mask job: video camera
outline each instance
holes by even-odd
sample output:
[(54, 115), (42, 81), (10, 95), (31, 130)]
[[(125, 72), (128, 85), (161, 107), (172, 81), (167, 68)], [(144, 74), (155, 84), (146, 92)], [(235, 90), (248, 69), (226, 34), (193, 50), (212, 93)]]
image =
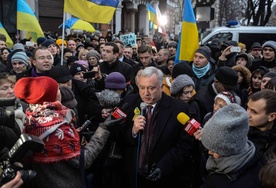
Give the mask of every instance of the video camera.
[(34, 177), (35, 177), (36, 173), (35, 171), (29, 170), (24, 170), (22, 165), (19, 162), (25, 155), (28, 151), (38, 152), (42, 150), (44, 147), (44, 142), (39, 138), (38, 137), (26, 134), (21, 134), (20, 137), (13, 146), (8, 153), (8, 158), (0, 163), (2, 170), (0, 177), (0, 186), (12, 180), (16, 175), (17, 171), (20, 171), (23, 182), (26, 182)]

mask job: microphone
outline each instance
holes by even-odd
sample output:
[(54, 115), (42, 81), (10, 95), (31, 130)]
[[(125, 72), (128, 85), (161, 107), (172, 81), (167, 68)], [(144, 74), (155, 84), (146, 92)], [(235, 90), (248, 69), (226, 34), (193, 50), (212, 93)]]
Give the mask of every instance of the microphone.
[(105, 108), (110, 108), (112, 109), (116, 107), (120, 104), (121, 100), (121, 99), (120, 95), (116, 92), (112, 90), (106, 89), (102, 91), (98, 94), (98, 98), (101, 105)]
[(116, 119), (118, 119), (122, 117), (125, 118), (127, 117), (127, 113), (126, 115), (124, 112), (128, 107), (129, 106), (128, 103), (124, 103), (121, 107), (122, 108), (117, 107), (112, 114), (112, 118), (113, 117)]
[(144, 112), (147, 106), (148, 105), (144, 102), (141, 102), (140, 105), (140, 110), (141, 108), (140, 115), (144, 116)]
[(192, 136), (193, 136), (194, 132), (200, 127), (200, 123), (198, 122), (194, 119), (191, 119), (190, 121), (190, 117), (184, 113), (182, 112), (181, 112), (177, 115), (177, 119), (182, 125), (186, 125), (185, 126), (184, 130), (189, 134)]

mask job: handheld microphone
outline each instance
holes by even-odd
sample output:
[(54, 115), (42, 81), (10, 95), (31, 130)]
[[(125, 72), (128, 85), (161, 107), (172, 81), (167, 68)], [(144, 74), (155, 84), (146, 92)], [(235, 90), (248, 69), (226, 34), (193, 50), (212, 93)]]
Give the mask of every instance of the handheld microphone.
[(128, 107), (129, 106), (128, 103), (124, 103), (121, 107), (122, 108), (117, 107), (112, 114), (112, 118), (113, 117), (116, 119), (118, 119), (122, 117), (125, 118), (127, 117), (127, 113), (126, 115), (124, 112)]
[(141, 108), (140, 115), (144, 116), (144, 112), (147, 106), (148, 105), (144, 102), (141, 102), (140, 105), (140, 110)]
[(190, 121), (190, 117), (185, 114), (186, 113), (181, 112), (177, 115), (177, 119), (182, 125), (186, 125), (185, 126), (184, 130), (189, 134), (192, 136), (196, 130), (200, 127), (200, 123), (198, 122), (194, 119), (191, 119)]
[(98, 96), (99, 101), (101, 105), (105, 108), (110, 108), (112, 109), (119, 105), (121, 101), (120, 95), (116, 92), (112, 90), (106, 89), (102, 91), (101, 91)]

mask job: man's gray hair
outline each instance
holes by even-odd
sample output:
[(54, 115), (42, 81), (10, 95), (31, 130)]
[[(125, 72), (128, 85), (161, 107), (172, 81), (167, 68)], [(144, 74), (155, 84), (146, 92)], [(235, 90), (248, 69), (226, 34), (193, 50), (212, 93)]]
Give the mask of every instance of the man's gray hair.
[(139, 76), (149, 77), (153, 75), (154, 74), (156, 75), (160, 86), (164, 85), (163, 84), (163, 76), (164, 76), (162, 71), (161, 70), (156, 68), (157, 67), (149, 66), (151, 67), (147, 67), (138, 73), (137, 78), (141, 77)]

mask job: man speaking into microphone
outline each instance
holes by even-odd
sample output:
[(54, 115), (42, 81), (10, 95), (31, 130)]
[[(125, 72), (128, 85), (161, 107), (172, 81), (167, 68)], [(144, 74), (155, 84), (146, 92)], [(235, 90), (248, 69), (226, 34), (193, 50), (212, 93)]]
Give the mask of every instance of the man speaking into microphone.
[[(182, 187), (191, 187), (195, 176), (195, 171), (192, 157), (194, 152), (193, 150), (194, 138), (184, 131), (184, 127), (177, 119), (177, 115), (181, 112), (188, 113), (187, 104), (181, 102), (168, 96), (162, 92), (163, 76), (162, 71), (154, 67), (148, 67), (138, 73), (136, 79), (137, 85), (139, 89), (139, 94), (130, 95), (124, 99), (123, 103), (128, 103), (129, 107), (125, 111), (128, 115), (126, 119), (123, 135), (126, 149), (123, 156), (125, 176), (125, 187), (135, 187), (140, 188), (145, 187), (149, 188)], [(139, 116), (137, 112), (141, 112)]]

